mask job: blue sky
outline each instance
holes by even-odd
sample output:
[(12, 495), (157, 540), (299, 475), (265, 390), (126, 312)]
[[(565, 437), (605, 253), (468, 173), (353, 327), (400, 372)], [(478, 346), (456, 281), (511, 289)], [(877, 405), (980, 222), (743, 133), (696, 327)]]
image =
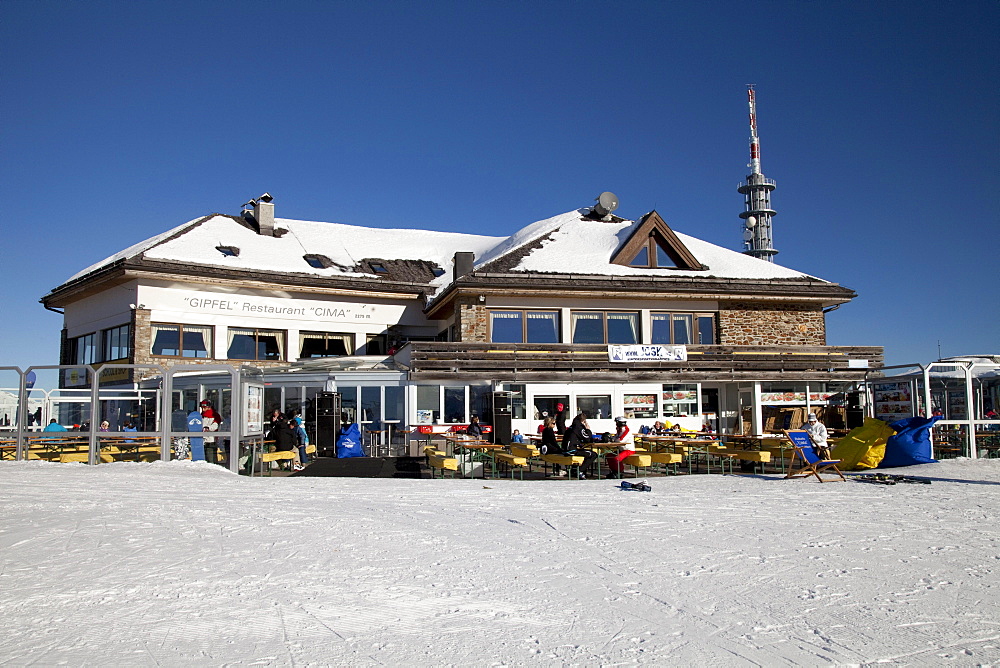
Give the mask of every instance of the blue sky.
[(1000, 5), (996, 2), (609, 2), (62, 2), (6, 0), (0, 6), (0, 194), (3, 208), (1, 365), (55, 364), (62, 318), (40, 306), (37, 299), (80, 269), (127, 246), (209, 212), (238, 213), (242, 202), (265, 191), (273, 193), (278, 217), (506, 235), (533, 221), (589, 204), (605, 189), (620, 196), (620, 214), (632, 219), (654, 208), (677, 230), (734, 249), (742, 247), (738, 185), (748, 172), (746, 83), (756, 83), (763, 173), (778, 183), (772, 198), (777, 263), (853, 288), (860, 297), (827, 316), (829, 345), (884, 345), (888, 364), (929, 361), (941, 355), (1000, 353), (997, 264), (1000, 235)]

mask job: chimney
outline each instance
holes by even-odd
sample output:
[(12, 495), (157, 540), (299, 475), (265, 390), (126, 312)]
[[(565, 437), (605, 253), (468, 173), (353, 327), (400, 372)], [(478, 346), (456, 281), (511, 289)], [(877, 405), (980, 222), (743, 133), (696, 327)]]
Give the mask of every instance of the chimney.
[(275, 236), (274, 231), (274, 207), (272, 198), (266, 194), (254, 201), (253, 214), (258, 226), (259, 234), (265, 236)]
[(475, 254), (472, 252), (457, 252), (454, 254), (453, 267), (453, 280), (457, 280), (468, 273), (472, 272), (474, 266)]

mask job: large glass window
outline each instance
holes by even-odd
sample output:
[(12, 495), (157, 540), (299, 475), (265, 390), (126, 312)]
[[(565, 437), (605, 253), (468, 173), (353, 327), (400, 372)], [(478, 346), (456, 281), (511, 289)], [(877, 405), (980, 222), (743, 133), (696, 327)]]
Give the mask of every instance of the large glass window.
[(526, 407), (526, 385), (520, 384), (504, 384), (504, 390), (512, 393), (511, 401), (512, 419), (526, 419), (527, 414)]
[(358, 386), (338, 386), (338, 391), (341, 395), (341, 411), (348, 416), (350, 422), (355, 423), (359, 420), (357, 408), (358, 408)]
[(71, 358), (70, 363), (81, 364), (90, 364), (97, 361), (97, 341), (96, 332), (71, 339)]
[(674, 344), (678, 345), (687, 344), (714, 345), (715, 338), (714, 316), (710, 314), (681, 313), (652, 313), (651, 344)]
[(404, 388), (400, 386), (385, 386), (385, 398), (384, 403), (385, 409), (385, 420), (403, 421), (405, 419), (404, 412)]
[(662, 409), (664, 417), (685, 416), (699, 415), (699, 397), (697, 384), (662, 384)]
[(259, 360), (285, 360), (284, 350), (285, 331), (250, 328), (228, 328), (229, 344), (227, 355), (228, 359)]
[(429, 424), (436, 423), (440, 418), (440, 386), (436, 385), (419, 385), (416, 389), (416, 398), (417, 402), (416, 411), (417, 424)]
[(459, 424), (468, 422), (465, 410), (465, 386), (461, 387), (444, 387), (444, 408), (445, 422)]
[(153, 339), (151, 349), (153, 355), (195, 358), (206, 358), (211, 357), (213, 328), (209, 326), (186, 325), (176, 324), (152, 324)]
[(491, 341), (498, 343), (558, 343), (560, 339), (559, 326), (559, 311), (549, 311), (495, 310), (490, 312), (491, 320)]
[(130, 325), (126, 324), (118, 327), (107, 329), (103, 331), (103, 361), (109, 361), (127, 359), (130, 354)]
[(363, 386), (361, 389), (361, 420), (364, 422), (370, 422), (374, 428), (381, 424), (382, 416), (381, 386)]
[(311, 332), (300, 332), (300, 358), (314, 358), (351, 355), (354, 353), (354, 335), (349, 333)]
[(639, 343), (638, 313), (634, 312), (573, 311), (571, 315), (572, 331), (572, 342), (580, 344), (635, 344)]
[(611, 414), (611, 399), (610, 395), (582, 395), (577, 397), (577, 413), (584, 412), (588, 418), (599, 419), (607, 419), (613, 417)]
[(368, 355), (378, 355), (383, 356), (388, 355), (388, 348), (387, 341), (388, 337), (384, 334), (369, 334), (366, 341), (365, 354)]

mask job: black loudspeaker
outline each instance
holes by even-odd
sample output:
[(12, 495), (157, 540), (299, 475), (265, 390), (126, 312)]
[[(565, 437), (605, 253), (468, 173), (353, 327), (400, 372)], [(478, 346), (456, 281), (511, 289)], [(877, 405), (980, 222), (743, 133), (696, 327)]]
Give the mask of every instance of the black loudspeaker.
[(316, 395), (315, 403), (316, 407), (316, 439), (317, 453), (322, 456), (336, 456), (336, 441), (340, 426), (340, 394), (330, 392), (321, 392)]
[(864, 422), (864, 411), (859, 408), (847, 408), (845, 420), (847, 429), (850, 430), (862, 426)]
[(846, 407), (849, 409), (861, 409), (861, 392), (850, 392), (846, 394)]
[(493, 407), (492, 426), (494, 442), (495, 444), (509, 445), (512, 429), (512, 412), (511, 408), (512, 398), (512, 393), (508, 392), (495, 392), (493, 395)]

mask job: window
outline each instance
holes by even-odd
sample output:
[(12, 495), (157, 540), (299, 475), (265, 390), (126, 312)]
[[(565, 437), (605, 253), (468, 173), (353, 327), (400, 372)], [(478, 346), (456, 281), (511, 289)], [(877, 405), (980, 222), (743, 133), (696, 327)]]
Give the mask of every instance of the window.
[(151, 351), (153, 355), (195, 358), (206, 358), (211, 357), (212, 345), (212, 326), (206, 326), (171, 324), (152, 324), (153, 337)]
[(312, 254), (303, 255), (303, 258), (312, 268), (323, 269), (331, 267), (334, 263), (326, 255)]
[(373, 263), (370, 265), (374, 273), (381, 274), (387, 274), (388, 270), (381, 264), (377, 263)]
[(584, 412), (588, 418), (599, 419), (608, 419), (612, 417), (611, 412), (611, 399), (610, 395), (582, 395), (577, 397), (577, 413)]
[(90, 364), (98, 361), (97, 356), (97, 337), (96, 333), (92, 333), (86, 335), (70, 339), (69, 364)]
[(229, 328), (228, 332), (229, 340), (227, 355), (228, 359), (259, 360), (285, 360), (284, 350), (285, 331), (249, 328)]
[(383, 356), (388, 355), (387, 335), (383, 334), (368, 334), (366, 340), (365, 355), (379, 355)]
[(652, 313), (652, 321), (651, 344), (673, 344), (677, 345), (688, 344), (715, 345), (715, 319), (713, 314), (681, 313)]
[(497, 343), (556, 343), (560, 342), (559, 319), (559, 311), (537, 311), (503, 310), (505, 311), (490, 311), (491, 323), (491, 341)]
[(431, 424), (440, 420), (440, 410), (441, 406), (440, 397), (440, 386), (436, 385), (418, 385), (416, 389), (416, 420), (418, 424)]
[(354, 335), (347, 333), (309, 332), (300, 332), (300, 358), (315, 358), (350, 355), (354, 354)]
[(656, 234), (650, 236), (647, 242), (638, 251), (629, 264), (628, 266), (650, 268), (677, 268), (677, 264), (670, 256), (658, 241)]
[(635, 344), (639, 343), (638, 320), (638, 312), (632, 312), (572, 311), (571, 315), (572, 323), (572, 343), (577, 344)]
[(130, 356), (130, 324), (104, 330), (102, 334), (103, 340), (103, 361), (110, 361), (126, 359)]
[(444, 414), (446, 423), (460, 424), (468, 422), (466, 417), (465, 402), (465, 386), (461, 387), (444, 387)]

